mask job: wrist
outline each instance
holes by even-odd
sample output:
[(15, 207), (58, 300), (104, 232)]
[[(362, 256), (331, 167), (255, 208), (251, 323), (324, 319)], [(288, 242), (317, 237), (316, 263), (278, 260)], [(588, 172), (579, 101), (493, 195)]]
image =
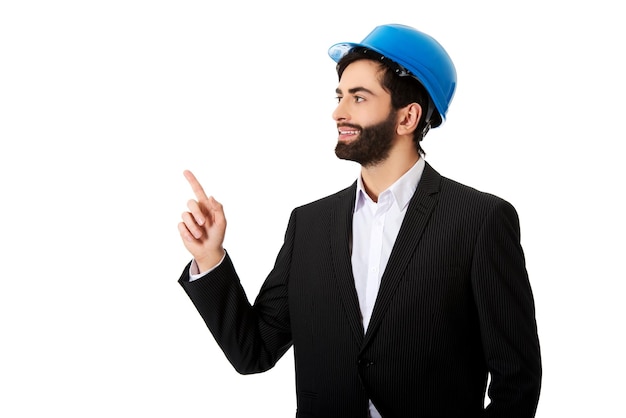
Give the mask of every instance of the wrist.
[(221, 246), (220, 248), (210, 252), (200, 257), (195, 258), (196, 263), (200, 272), (203, 273), (213, 269), (219, 264), (220, 264), (225, 255), (225, 251)]

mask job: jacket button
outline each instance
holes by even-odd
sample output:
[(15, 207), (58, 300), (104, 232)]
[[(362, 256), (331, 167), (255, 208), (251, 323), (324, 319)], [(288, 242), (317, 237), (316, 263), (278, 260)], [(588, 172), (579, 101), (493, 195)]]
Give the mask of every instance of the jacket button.
[(371, 366), (374, 365), (374, 362), (366, 359), (359, 359), (357, 363), (360, 367), (364, 367), (366, 368)]

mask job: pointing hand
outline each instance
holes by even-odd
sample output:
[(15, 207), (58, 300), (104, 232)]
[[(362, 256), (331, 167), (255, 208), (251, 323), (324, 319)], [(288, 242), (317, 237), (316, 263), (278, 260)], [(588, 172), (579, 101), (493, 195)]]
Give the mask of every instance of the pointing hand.
[(208, 197), (201, 185), (191, 171), (185, 170), (184, 175), (191, 186), (197, 200), (189, 200), (187, 204), (188, 210), (182, 214), (182, 221), (178, 225), (179, 232), (185, 246), (194, 258), (201, 272), (206, 271), (218, 264), (224, 255), (223, 243), (225, 235), (226, 221), (222, 205), (212, 197)]

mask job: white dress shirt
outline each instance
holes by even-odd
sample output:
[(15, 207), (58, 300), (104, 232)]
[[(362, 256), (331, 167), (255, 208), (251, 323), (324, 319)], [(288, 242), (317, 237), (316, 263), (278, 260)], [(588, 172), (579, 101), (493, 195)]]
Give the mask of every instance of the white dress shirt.
[[(362, 317), (363, 329), (367, 330), (379, 289), (381, 278), (385, 269), (408, 206), (423, 172), (425, 163), (421, 157), (414, 166), (388, 188), (378, 195), (378, 201), (374, 202), (367, 194), (360, 176), (357, 181), (356, 197), (353, 218), (352, 256), (351, 254), (352, 268)], [(370, 413), (372, 418), (380, 418), (381, 416), (370, 401)]]

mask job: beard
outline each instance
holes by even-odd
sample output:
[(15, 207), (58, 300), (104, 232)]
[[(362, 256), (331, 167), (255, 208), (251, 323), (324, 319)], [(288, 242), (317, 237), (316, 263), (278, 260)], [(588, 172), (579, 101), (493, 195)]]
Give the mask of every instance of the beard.
[(396, 128), (396, 112), (392, 110), (386, 120), (377, 124), (366, 127), (352, 124), (344, 124), (339, 126), (351, 127), (360, 131), (357, 139), (348, 143), (338, 142), (335, 149), (335, 153), (338, 158), (356, 162), (365, 167), (377, 165), (388, 157), (393, 144), (394, 133)]

